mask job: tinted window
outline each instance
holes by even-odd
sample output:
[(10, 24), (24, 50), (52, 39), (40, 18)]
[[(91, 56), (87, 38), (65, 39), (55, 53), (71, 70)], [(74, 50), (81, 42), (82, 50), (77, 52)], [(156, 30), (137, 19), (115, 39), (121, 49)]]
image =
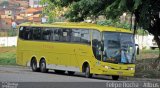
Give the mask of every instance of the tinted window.
[(60, 41), (61, 30), (57, 28), (53, 28), (52, 31), (52, 35), (51, 33), (52, 38), (50, 38), (54, 41)]
[(81, 40), (81, 30), (76, 29), (72, 29), (71, 38), (71, 42), (80, 42)]
[(82, 29), (81, 32), (81, 42), (83, 43), (90, 44), (90, 34), (89, 30), (85, 29)]
[(70, 42), (71, 32), (71, 30), (69, 29), (61, 29), (60, 34), (60, 41), (65, 42)]
[(81, 43), (90, 44), (90, 31), (86, 29), (77, 29), (61, 28), (49, 28), (33, 27), (21, 27), (19, 33), (19, 37), (23, 39), (30, 40), (41, 40), (54, 41), (69, 42), (74, 42)]
[(30, 40), (32, 39), (32, 31), (30, 27), (20, 27), (19, 32), (19, 36), (21, 39)]
[(24, 35), (25, 31), (25, 27), (20, 27), (19, 30), (19, 37), (23, 39), (25, 39)]
[(93, 30), (92, 33), (92, 47), (94, 55), (96, 58), (96, 59), (101, 60), (101, 35), (99, 31), (95, 30)]
[(47, 40), (48, 42), (51, 38), (52, 31), (51, 28), (44, 28), (44, 30), (42, 30), (42, 40)]
[(33, 33), (33, 40), (41, 40), (41, 28), (39, 27), (34, 27), (33, 29), (32, 27)]
[(50, 33), (51, 31), (50, 37), (50, 41), (55, 41), (56, 40), (55, 35), (55, 30), (57, 29), (53, 28), (50, 28)]

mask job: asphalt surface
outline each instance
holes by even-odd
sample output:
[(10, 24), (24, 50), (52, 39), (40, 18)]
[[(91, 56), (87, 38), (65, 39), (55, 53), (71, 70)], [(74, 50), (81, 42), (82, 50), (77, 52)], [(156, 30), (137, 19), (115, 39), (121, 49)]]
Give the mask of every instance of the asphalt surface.
[[(91, 78), (85, 78), (83, 73), (75, 73), (75, 74), (71, 76), (67, 74), (67, 72), (64, 74), (58, 74), (53, 71), (55, 70), (49, 70), (49, 72), (47, 73), (36, 72), (32, 72), (31, 68), (27, 67), (17, 66), (0, 66), (0, 82), (102, 82), (111, 81), (111, 77), (107, 76), (93, 75), (93, 77)], [(125, 79), (121, 79), (119, 80), (123, 80)]]
[[(49, 72), (47, 73), (36, 72), (32, 72), (31, 68), (30, 67), (16, 66), (4, 66), (0, 65), (0, 82), (102, 82), (115, 81), (109, 76), (95, 75), (94, 74), (92, 78), (85, 78), (83, 73), (75, 73), (75, 74), (71, 76), (67, 74), (67, 72), (64, 73), (66, 74), (58, 74), (53, 71), (55, 70), (49, 70)], [(160, 79), (152, 79), (142, 78), (138, 78), (128, 77), (130, 78), (125, 77), (121, 77), (118, 81), (160, 81)]]
[[(150, 79), (142, 78), (126, 78), (128, 77), (121, 78), (117, 81), (112, 80), (111, 77), (107, 76), (95, 75), (94, 74), (92, 78), (85, 78), (83, 73), (75, 73), (75, 75), (71, 76), (70, 77), (67, 73), (63, 74), (57, 74), (53, 71), (55, 70), (49, 70), (49, 72), (47, 73), (36, 72), (32, 72), (31, 68), (27, 67), (17, 66), (4, 66), (0, 65), (0, 88), (160, 88), (160, 79)], [(150, 84), (145, 84), (148, 83)]]

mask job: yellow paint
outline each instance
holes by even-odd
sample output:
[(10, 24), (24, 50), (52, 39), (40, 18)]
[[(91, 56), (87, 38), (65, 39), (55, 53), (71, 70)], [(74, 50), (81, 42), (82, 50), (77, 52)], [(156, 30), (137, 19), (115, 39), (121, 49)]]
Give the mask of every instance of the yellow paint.
[[(92, 51), (92, 47), (91, 45), (83, 44), (70, 43), (58, 42), (53, 42), (35, 41), (26, 41), (19, 39), (18, 38), (17, 55), (17, 64), (26, 66), (28, 61), (30, 61), (32, 57), (36, 57), (36, 58), (39, 64), (40, 59), (43, 57), (45, 58), (47, 64), (52, 64), (61, 65), (78, 67), (82, 73), (82, 66), (84, 62), (88, 62), (90, 66), (91, 70), (90, 72), (94, 74), (113, 75), (130, 76), (134, 76), (135, 70), (128, 70), (129, 67), (135, 68), (135, 64), (117, 64), (99, 61), (95, 58)], [(132, 33), (131, 31), (119, 28), (105, 26), (95, 25), (97, 24), (83, 23), (69, 23), (63, 22), (61, 23), (46, 24), (34, 23), (26, 23), (19, 25), (21, 26), (25, 26), (44, 27), (52, 27), (71, 28), (82, 28), (93, 29), (101, 31), (106, 31), (119, 32)], [(109, 66), (111, 69), (104, 68), (106, 67), (104, 66)]]

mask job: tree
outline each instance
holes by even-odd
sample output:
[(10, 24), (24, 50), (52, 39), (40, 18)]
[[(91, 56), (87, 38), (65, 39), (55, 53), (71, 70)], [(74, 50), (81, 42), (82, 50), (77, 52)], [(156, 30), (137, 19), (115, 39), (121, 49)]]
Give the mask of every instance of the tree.
[[(148, 31), (150, 33), (154, 35), (154, 39), (155, 39), (158, 45), (160, 51), (160, 1), (158, 0), (142, 0), (142, 5), (141, 3), (135, 11), (135, 14), (137, 19), (135, 20), (137, 20), (137, 24), (141, 27), (143, 27), (143, 29)], [(159, 54), (159, 60), (160, 58), (160, 52)]]
[[(107, 17), (105, 18), (109, 18), (114, 19), (118, 18), (125, 12), (135, 15), (134, 31), (136, 31), (137, 27), (142, 27), (143, 29), (148, 31), (149, 33), (153, 34), (156, 41), (160, 51), (160, 0), (48, 0), (57, 7), (64, 7), (68, 8), (68, 9), (65, 14), (65, 17), (69, 19), (71, 21), (82, 21), (88, 17), (90, 17), (94, 19), (98, 17), (96, 16), (103, 15)], [(159, 54), (159, 59), (160, 57), (160, 52)]]
[[(155, 39), (158, 45), (159, 49), (160, 52), (160, 6), (159, 7), (160, 3), (160, 0), (120, 0), (121, 2), (118, 3), (123, 3), (118, 5), (120, 7), (116, 8), (113, 8), (117, 5), (116, 4), (110, 7), (110, 8), (117, 9), (121, 9), (122, 12), (126, 12), (126, 11), (130, 12), (135, 15), (135, 22), (134, 28), (135, 32), (138, 26), (143, 28), (143, 29), (148, 31), (150, 33), (154, 35), (154, 39)], [(108, 11), (108, 13), (111, 13), (111, 11)], [(159, 60), (160, 58), (160, 53), (159, 54)], [(119, 0), (117, 0), (115, 0), (117, 1)]]
[(69, 3), (70, 4), (75, 0), (41, 0), (40, 2), (41, 6), (42, 4), (44, 8), (43, 11), (42, 15), (46, 15), (50, 18), (48, 18), (50, 23), (51, 22), (55, 22), (57, 20), (55, 19), (59, 19), (57, 18), (65, 14), (62, 13), (66, 11), (63, 9), (69, 7)]

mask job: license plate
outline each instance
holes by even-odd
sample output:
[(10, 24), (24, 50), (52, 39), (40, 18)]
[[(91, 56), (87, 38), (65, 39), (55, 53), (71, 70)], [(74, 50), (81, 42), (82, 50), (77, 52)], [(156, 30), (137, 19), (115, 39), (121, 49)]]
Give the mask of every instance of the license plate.
[(118, 75), (122, 75), (124, 73), (122, 72), (118, 72), (117, 71)]

